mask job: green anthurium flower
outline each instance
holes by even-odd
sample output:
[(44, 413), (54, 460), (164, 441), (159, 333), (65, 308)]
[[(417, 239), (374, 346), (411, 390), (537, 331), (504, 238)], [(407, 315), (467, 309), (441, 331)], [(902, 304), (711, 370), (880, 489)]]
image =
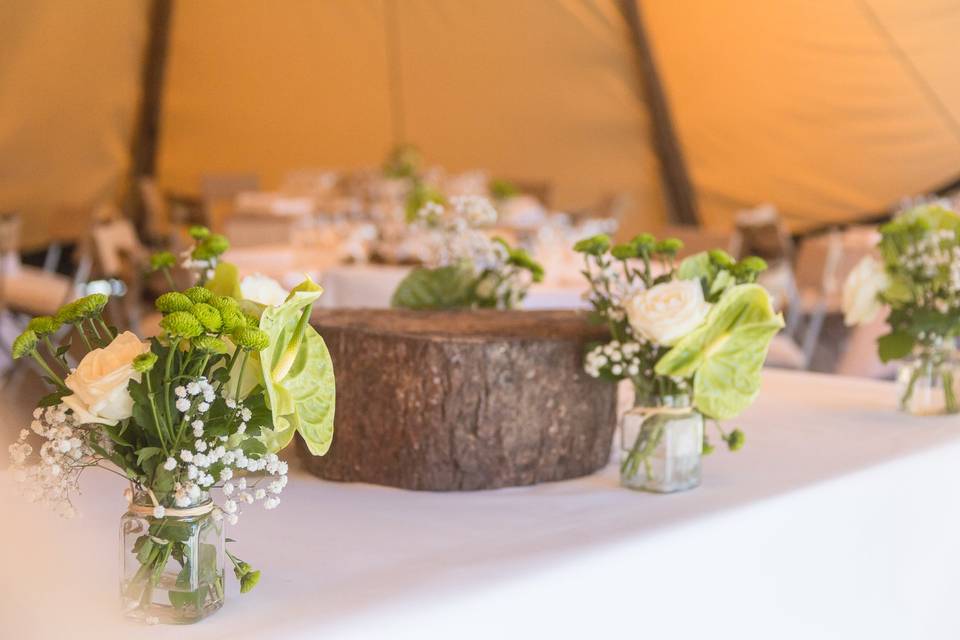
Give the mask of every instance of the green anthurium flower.
[(332, 362), (324, 341), (308, 322), (313, 303), (320, 297), (321, 291), (309, 291), (301, 288), (294, 291), (286, 302), (276, 307), (266, 307), (260, 319), (260, 328), (270, 336), (270, 345), (260, 353), (260, 372), (274, 421), (273, 429), (264, 429), (260, 437), (270, 451), (276, 451), (288, 445), (295, 432), (299, 432), (314, 455), (323, 455), (332, 441), (335, 404), (335, 384)]
[(741, 413), (754, 399), (759, 391), (761, 371), (771, 339), (784, 325), (782, 315), (773, 311), (769, 295), (763, 287), (755, 284), (744, 284), (729, 288), (712, 308), (703, 325), (680, 340), (656, 365), (655, 372), (659, 375), (694, 379), (694, 403), (697, 409), (707, 416), (719, 420), (727, 420)]
[(239, 271), (235, 265), (225, 262), (221, 262), (216, 265), (213, 278), (208, 281), (204, 286), (214, 294), (222, 296), (227, 296), (238, 300), (242, 298), (240, 287)]

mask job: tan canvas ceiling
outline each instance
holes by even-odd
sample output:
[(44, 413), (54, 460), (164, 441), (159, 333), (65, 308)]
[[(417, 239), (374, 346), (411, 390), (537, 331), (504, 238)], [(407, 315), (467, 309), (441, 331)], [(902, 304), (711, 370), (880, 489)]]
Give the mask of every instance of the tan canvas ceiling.
[[(664, 207), (632, 45), (615, 0), (353, 0), (349, 2), (175, 1), (162, 115), (159, 172), (164, 186), (195, 193), (201, 173), (233, 170), (258, 172), (267, 187), (275, 185), (286, 170), (308, 166), (349, 168), (376, 165), (399, 137), (419, 145), (431, 162), (456, 170), (482, 167), (501, 177), (552, 182), (556, 203), (565, 208), (588, 206), (611, 192), (628, 191), (636, 203), (627, 230), (656, 226), (664, 220)], [(737, 209), (766, 201), (780, 206), (796, 228), (816, 226), (883, 210), (902, 196), (922, 192), (960, 175), (960, 83), (954, 70), (952, 36), (960, 31), (960, 6), (949, 0), (726, 1), (722, 0), (647, 0), (640, 3), (705, 224), (725, 228)], [(8, 0), (0, 5), (0, 210), (18, 209), (26, 213), (28, 242), (81, 233), (82, 216), (54, 216), (62, 210), (88, 210), (99, 199), (113, 195), (125, 174), (145, 36), (147, 1)]]
[(728, 226), (736, 210), (764, 201), (775, 203), (797, 229), (882, 212), (904, 196), (918, 194), (960, 176), (960, 80), (953, 43), (960, 30), (960, 5), (954, 0), (745, 0), (675, 0), (642, 2), (656, 56), (698, 196), (702, 218), (708, 226)]
[(61, 0), (3, 0), (0, 4), (0, 212), (14, 210), (25, 213), (23, 244), (34, 246), (54, 238), (75, 238), (83, 232), (87, 215), (97, 202), (115, 195), (128, 162), (131, 132), (137, 106), (142, 55), (146, 32), (144, 17), (146, 2), (133, 0), (99, 0), (88, 2), (65, 2)]
[(215, 170), (258, 172), (268, 185), (275, 185), (286, 171), (304, 166), (355, 167), (377, 165), (399, 137), (418, 145), (428, 160), (454, 171), (485, 168), (502, 177), (552, 183), (556, 203), (565, 208), (590, 206), (609, 193), (629, 192), (641, 217), (658, 221), (662, 215), (656, 164), (648, 145), (648, 126), (627, 28), (613, 1), (430, 0), (327, 2), (236, 2), (221, 0), (177, 4), (166, 93), (160, 168), (166, 185), (181, 190), (195, 190), (202, 173)]

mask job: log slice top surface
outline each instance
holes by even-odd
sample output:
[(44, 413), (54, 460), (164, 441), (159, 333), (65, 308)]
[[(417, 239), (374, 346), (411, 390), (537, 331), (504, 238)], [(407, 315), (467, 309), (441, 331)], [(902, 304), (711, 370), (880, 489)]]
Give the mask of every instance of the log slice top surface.
[(609, 335), (605, 326), (591, 323), (586, 312), (569, 310), (506, 311), (502, 310), (461, 310), (421, 311), (398, 309), (317, 309), (312, 316), (312, 324), (320, 329), (346, 329), (363, 333), (427, 339), (442, 339), (446, 341), (529, 341), (533, 340), (556, 341), (580, 341), (605, 340)]

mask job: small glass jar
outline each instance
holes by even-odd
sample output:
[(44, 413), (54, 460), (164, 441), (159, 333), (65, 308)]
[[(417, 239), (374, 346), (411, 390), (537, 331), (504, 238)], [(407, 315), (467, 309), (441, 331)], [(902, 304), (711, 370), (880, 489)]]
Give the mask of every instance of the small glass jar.
[(121, 519), (120, 532), (121, 554), (121, 597), (124, 615), (149, 623), (186, 624), (203, 619), (218, 610), (224, 603), (224, 536), (222, 522), (213, 516), (212, 504), (208, 502), (189, 509), (169, 509), (163, 518), (154, 518), (152, 502), (147, 494), (136, 492), (128, 511)]
[(691, 406), (690, 396), (685, 395), (649, 398), (638, 398), (637, 405), (625, 414), (621, 422), (621, 485), (628, 488), (660, 493), (667, 493), (692, 489), (700, 484), (704, 423), (703, 416)]
[(953, 414), (960, 412), (960, 362), (955, 348), (952, 344), (948, 346), (939, 343), (920, 348), (909, 358), (905, 359), (900, 367), (897, 380), (898, 385), (899, 410), (912, 415), (923, 416)]

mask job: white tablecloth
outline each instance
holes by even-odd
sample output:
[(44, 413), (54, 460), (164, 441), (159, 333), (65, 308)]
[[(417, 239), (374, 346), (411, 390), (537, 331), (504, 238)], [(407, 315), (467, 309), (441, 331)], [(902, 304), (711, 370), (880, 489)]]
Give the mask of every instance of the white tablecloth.
[[(320, 300), (319, 305), (326, 308), (389, 308), (392, 295), (398, 285), (409, 272), (410, 267), (382, 265), (348, 265), (329, 268), (324, 271), (320, 281), (326, 291)], [(521, 305), (523, 309), (570, 309), (589, 308), (582, 296), (585, 286), (563, 286), (549, 283), (533, 284)]]
[(279, 511), (252, 510), (229, 535), (240, 540), (235, 551), (264, 571), (261, 583), (251, 594), (240, 596), (231, 577), (226, 607), (211, 618), (190, 628), (137, 628), (116, 618), (117, 522), (124, 505), (113, 475), (89, 473), (81, 520), (61, 521), (12, 495), (9, 474), (0, 474), (0, 495), (7, 510), (0, 532), (0, 638), (256, 638), (273, 640), (327, 638), (574, 638), (899, 639), (960, 638), (956, 604), (960, 588), (960, 506), (957, 477), (960, 454), (960, 417), (914, 419), (894, 412), (893, 387), (886, 383), (768, 370), (761, 399), (735, 424), (747, 433), (747, 446), (739, 453), (718, 452), (706, 459), (702, 488), (668, 496), (635, 493), (619, 488), (614, 468), (579, 480), (489, 492), (437, 494), (325, 482), (295, 473)]

